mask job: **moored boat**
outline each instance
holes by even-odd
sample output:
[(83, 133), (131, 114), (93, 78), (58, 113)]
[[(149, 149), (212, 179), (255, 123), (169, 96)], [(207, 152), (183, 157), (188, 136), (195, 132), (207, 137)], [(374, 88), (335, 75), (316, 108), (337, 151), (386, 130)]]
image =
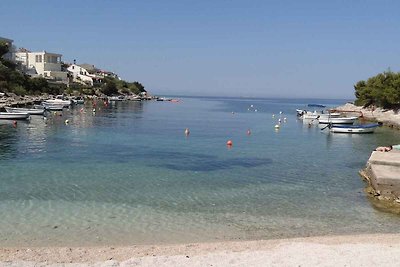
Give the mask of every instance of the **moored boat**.
[(308, 112), (303, 113), (302, 118), (305, 119), (316, 119), (323, 118), (323, 119), (331, 117), (332, 118), (340, 117), (341, 114), (339, 113), (324, 113), (313, 111), (315, 112), (306, 111)]
[(380, 126), (380, 124), (366, 124), (364, 125), (330, 125), (329, 127), (331, 132), (336, 133), (358, 133), (356, 134), (365, 133), (372, 133), (374, 132), (376, 128)]
[(0, 112), (0, 119), (13, 120), (18, 120), (29, 119), (30, 115), (27, 113), (16, 113), (4, 112)]
[(42, 103), (42, 104), (45, 110), (56, 111), (62, 111), (64, 107), (64, 105), (62, 104), (54, 104), (53, 102), (53, 104), (45, 102)]
[(45, 110), (44, 111), (43, 107), (40, 109), (35, 108), (35, 109), (24, 108), (6, 107), (5, 108), (8, 113), (27, 113), (31, 115), (43, 115)]
[(357, 117), (324, 117), (322, 118), (318, 118), (319, 123), (322, 124), (352, 124), (359, 118)]

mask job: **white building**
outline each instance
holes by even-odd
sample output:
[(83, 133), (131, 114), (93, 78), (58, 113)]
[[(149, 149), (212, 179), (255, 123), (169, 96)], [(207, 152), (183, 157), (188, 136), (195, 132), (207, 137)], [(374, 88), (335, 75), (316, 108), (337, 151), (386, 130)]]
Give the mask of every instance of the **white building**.
[(67, 69), (73, 76), (73, 80), (74, 82), (83, 83), (93, 86), (93, 77), (91, 77), (95, 75), (92, 75), (84, 68), (78, 65), (75, 64), (71, 64)]
[(49, 79), (57, 81), (67, 82), (67, 72), (62, 71), (61, 54), (49, 53), (45, 51), (41, 52), (20, 51), (15, 53), (15, 61), (20, 62), (25, 69), (26, 73), (30, 74), (34, 76), (35, 74), (43, 77)]
[(9, 49), (9, 52), (4, 55), (3, 58), (7, 60), (14, 61), (15, 59), (15, 47), (13, 45), (13, 40), (7, 38), (1, 37), (0, 38), (0, 42), (2, 42), (6, 43)]

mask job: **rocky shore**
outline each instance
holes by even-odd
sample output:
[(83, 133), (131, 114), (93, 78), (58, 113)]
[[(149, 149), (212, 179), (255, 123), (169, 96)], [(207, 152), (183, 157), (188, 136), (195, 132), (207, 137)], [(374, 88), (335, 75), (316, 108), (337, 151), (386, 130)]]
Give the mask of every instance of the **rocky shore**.
[(383, 125), (400, 130), (400, 113), (396, 111), (379, 108), (375, 108), (371, 107), (364, 108), (350, 103), (347, 103), (344, 105), (336, 108), (333, 110), (358, 115), (362, 118), (366, 120), (375, 121), (383, 123)]
[(38, 96), (19, 96), (13, 95), (15, 96), (6, 96), (0, 97), (0, 109), (4, 108), (6, 106), (12, 106), (12, 107), (16, 106), (20, 106), (31, 105), (37, 102), (40, 102), (45, 100), (49, 97), (44, 95)]

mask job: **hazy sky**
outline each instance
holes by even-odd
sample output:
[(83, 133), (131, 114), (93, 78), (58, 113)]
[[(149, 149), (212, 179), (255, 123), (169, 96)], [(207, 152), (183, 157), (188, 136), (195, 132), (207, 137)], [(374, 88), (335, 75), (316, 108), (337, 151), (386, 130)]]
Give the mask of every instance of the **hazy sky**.
[(365, 79), (389, 68), (393, 71), (399, 71), (400, 59), (400, 1), (351, 1), (322, 0), (308, 1), (296, 0), (290, 1), (212, 0), (183, 1), (164, 0), (122, 1), (114, 0), (78, 1), (74, 0), (62, 1), (26, 1), (0, 1), (0, 36), (13, 39), (17, 47), (24, 47), (33, 51), (43, 51), (61, 53), (65, 62), (89, 63), (118, 73), (123, 79), (142, 82), (149, 91), (155, 94), (211, 95), (285, 97), (353, 98), (353, 86), (358, 80)]

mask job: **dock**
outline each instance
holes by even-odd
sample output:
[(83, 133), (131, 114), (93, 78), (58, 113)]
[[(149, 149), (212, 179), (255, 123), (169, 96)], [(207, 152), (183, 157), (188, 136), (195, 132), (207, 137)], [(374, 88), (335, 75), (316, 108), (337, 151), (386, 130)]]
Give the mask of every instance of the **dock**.
[(392, 150), (388, 152), (373, 151), (368, 161), (365, 169), (360, 172), (360, 173), (367, 181), (372, 189), (369, 193), (373, 194), (377, 199), (382, 200), (386, 200), (392, 202), (400, 203), (400, 150)]

